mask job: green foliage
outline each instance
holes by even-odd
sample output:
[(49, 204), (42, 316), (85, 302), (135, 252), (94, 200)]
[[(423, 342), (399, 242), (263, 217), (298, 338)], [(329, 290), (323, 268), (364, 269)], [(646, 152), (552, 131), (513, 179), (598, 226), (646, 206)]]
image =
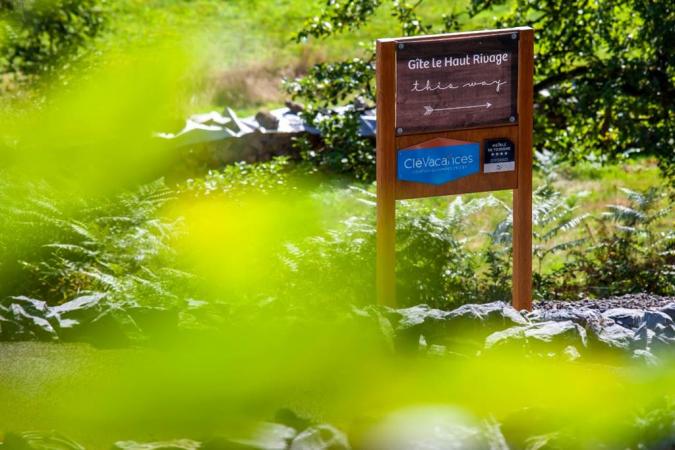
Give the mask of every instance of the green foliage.
[[(564, 255), (569, 251), (582, 248), (585, 242), (585, 238), (579, 238), (575, 235), (585, 223), (589, 214), (576, 214), (576, 198), (563, 196), (547, 184), (533, 192), (533, 279), (534, 297), (541, 299), (547, 299), (557, 295), (556, 270), (559, 265), (554, 264), (551, 270), (547, 265), (548, 260)], [(486, 297), (493, 299), (504, 299), (510, 296), (512, 256), (512, 209), (506, 204), (499, 201), (501, 208), (508, 213), (488, 234), (488, 242), (484, 249), (483, 258), (487, 265), (487, 275), (482, 282)], [(563, 285), (570, 280), (561, 280)]]
[(349, 61), (334, 63), (321, 63), (313, 66), (305, 77), (285, 82), (285, 89), (295, 98), (300, 97), (309, 102), (310, 111), (314, 113), (317, 108), (325, 108), (337, 104), (355, 96), (373, 102), (374, 98), (370, 84), (374, 74), (374, 69), (371, 62), (356, 58)]
[[(306, 160), (312, 161), (321, 167), (336, 172), (344, 172), (353, 174), (359, 179), (368, 180), (373, 178), (375, 164), (374, 149), (371, 141), (359, 136), (360, 116), (367, 107), (373, 103), (374, 96), (371, 84), (374, 73), (374, 69), (371, 62), (356, 58), (351, 61), (333, 64), (318, 64), (312, 67), (307, 76), (299, 79), (285, 81), (285, 88), (293, 98), (301, 98), (308, 102), (302, 114), (305, 120), (320, 131), (322, 138), (322, 143), (317, 150), (306, 138), (296, 139), (296, 147)], [(354, 100), (352, 104), (338, 112), (332, 112), (329, 108), (347, 100)]]
[[(150, 297), (153, 302), (164, 303), (172, 297), (167, 287), (180, 277), (172, 259), (173, 252), (169, 244), (178, 229), (178, 223), (162, 217), (159, 211), (174, 194), (159, 181), (108, 200), (95, 199), (79, 201), (77, 213), (64, 211), (56, 193), (46, 186), (27, 185), (23, 189), (32, 194), (28, 203), (17, 204), (12, 197), (17, 192), (5, 189), (1, 191), (2, 219), (0, 226), (0, 246), (3, 250), (3, 258), (0, 264), (3, 280), (0, 297), (20, 294), (48, 301), (53, 304), (69, 300), (82, 293), (106, 292), (120, 300), (145, 296)], [(31, 236), (22, 244), (12, 236)]]
[[(561, 294), (568, 295), (570, 291), (587, 292), (591, 295), (604, 296), (638, 292), (651, 292), (664, 295), (675, 295), (675, 236), (672, 220), (669, 216), (673, 206), (668, 201), (668, 193), (655, 189), (650, 189), (645, 192), (636, 192), (624, 189), (628, 203), (607, 205), (607, 211), (597, 218), (597, 226), (590, 233), (591, 247), (583, 249), (575, 249), (571, 254), (571, 261), (563, 269), (567, 279), (567, 286), (561, 286)], [(580, 286), (578, 280), (583, 280)]]
[(366, 22), (380, 4), (381, 0), (365, 0), (355, 1), (349, 0), (342, 2), (338, 0), (326, 0), (325, 8), (323, 12), (320, 16), (316, 16), (306, 22), (301, 30), (296, 34), (295, 39), (302, 42), (310, 37), (320, 38), (329, 36), (337, 32), (341, 32), (345, 30), (353, 30), (357, 29)]
[[(675, 291), (674, 236), (668, 225), (670, 207), (663, 207), (664, 193), (651, 190), (644, 193), (628, 192), (630, 206), (608, 205), (608, 213), (595, 219), (588, 213), (579, 213), (582, 196), (565, 196), (546, 185), (535, 192), (533, 204), (533, 238), (534, 294), (537, 299), (573, 299), (643, 292), (670, 295)], [(428, 304), (435, 307), (446, 308), (466, 303), (509, 300), (511, 293), (512, 242), (512, 213), (509, 205), (491, 196), (464, 202), (461, 196), (452, 202), (444, 214), (420, 202), (401, 202), (397, 209), (397, 301), (403, 305)], [(317, 286), (330, 286), (327, 292), (317, 292), (311, 296), (329, 304), (336, 296), (342, 301), (352, 297), (359, 303), (368, 303), (374, 287), (375, 227), (372, 221), (374, 210), (349, 217), (349, 219), (325, 235), (291, 245), (282, 261), (293, 270), (286, 278), (296, 280), (302, 273), (312, 273), (312, 277), (301, 281), (301, 292), (314, 292)], [(494, 216), (504, 216), (488, 233), (474, 230), (465, 235), (478, 215), (489, 211)], [(355, 191), (362, 203), (374, 209), (374, 195), (365, 191)]]
[[(536, 52), (535, 97), (535, 147), (541, 151), (550, 151), (557, 157), (577, 161), (588, 159), (602, 162), (638, 154), (656, 155), (665, 174), (672, 177), (675, 169), (675, 69), (675, 53), (671, 49), (675, 34), (675, 9), (669, 2), (635, 1), (627, 0), (592, 2), (585, 0), (562, 1), (556, 0), (518, 0), (512, 9), (503, 8), (504, 1), (473, 0), (463, 26), (469, 26), (478, 16), (495, 15), (494, 27), (520, 26), (529, 25), (535, 29)], [(423, 2), (353, 0), (345, 2), (328, 1), (323, 14), (309, 22), (296, 35), (300, 41), (310, 37), (324, 39), (364, 26), (378, 7), (389, 9), (400, 25), (400, 34), (409, 35), (453, 31), (460, 28), (459, 13), (451, 13), (429, 23), (423, 22), (417, 12)], [(362, 74), (347, 65), (346, 70), (355, 70), (350, 91), (342, 89), (339, 96), (315, 96), (312, 92), (324, 92), (333, 82), (330, 73), (320, 71), (321, 77), (313, 71), (291, 85), (302, 85), (303, 89), (289, 92), (309, 103), (337, 104), (339, 100), (369, 92), (373, 80), (364, 79)], [(344, 78), (351, 77), (342, 71), (334, 75), (335, 83), (344, 88)], [(366, 51), (363, 61), (373, 62), (373, 48)]]
[[(535, 90), (538, 109), (535, 134), (537, 146), (574, 159), (609, 159), (635, 153), (657, 154), (665, 171), (670, 172), (674, 163), (675, 123), (675, 53), (670, 50), (670, 43), (675, 37), (675, 8), (668, 2), (637, 1), (629, 0), (594, 2), (583, 0), (561, 2), (557, 0), (535, 1), (519, 0), (513, 12), (499, 19), (496, 26), (532, 26), (536, 31), (536, 77)], [(494, 1), (478, 0), (473, 3), (473, 13), (492, 9)]]
[(228, 197), (249, 193), (263, 194), (278, 193), (284, 190), (297, 190), (299, 185), (289, 182), (301, 174), (308, 175), (314, 171), (309, 167), (291, 165), (290, 158), (281, 156), (267, 162), (252, 164), (244, 162), (239, 162), (225, 167), (221, 170), (210, 170), (202, 177), (188, 179), (179, 190), (197, 197), (213, 195), (228, 195)]
[(83, 55), (90, 40), (100, 32), (105, 23), (105, 14), (106, 0), (39, 0), (33, 1), (11, 0), (0, 0), (0, 25), (5, 27), (5, 40), (0, 47), (0, 71), (26, 75), (38, 75), (51, 74), (74, 62)]
[(313, 117), (309, 116), (308, 122), (319, 130), (322, 136), (322, 144), (317, 148), (310, 142), (308, 138), (302, 137), (296, 139), (294, 145), (304, 160), (312, 162), (320, 167), (336, 173), (348, 173), (361, 180), (368, 181), (372, 179), (374, 173), (375, 161), (374, 149), (371, 141), (358, 136), (360, 125), (360, 112), (352, 106), (337, 114), (317, 115)]

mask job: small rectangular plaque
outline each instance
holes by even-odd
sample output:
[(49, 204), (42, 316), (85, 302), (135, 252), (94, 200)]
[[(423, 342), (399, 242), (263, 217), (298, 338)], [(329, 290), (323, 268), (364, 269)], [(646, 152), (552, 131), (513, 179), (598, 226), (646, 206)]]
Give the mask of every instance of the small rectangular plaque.
[(498, 139), (490, 139), (485, 141), (484, 163), (483, 172), (488, 173), (514, 171), (515, 169), (515, 147), (512, 141), (504, 138)]
[(397, 162), (397, 179), (406, 181), (439, 185), (476, 173), (480, 172), (480, 147), (478, 143), (470, 142), (454, 141), (458, 143), (451, 145), (437, 146), (398, 151)]
[(519, 32), (507, 32), (482, 36), (413, 41), (406, 40), (397, 44), (396, 65), (396, 131), (397, 135), (414, 134), (513, 123), (517, 121), (518, 49)]

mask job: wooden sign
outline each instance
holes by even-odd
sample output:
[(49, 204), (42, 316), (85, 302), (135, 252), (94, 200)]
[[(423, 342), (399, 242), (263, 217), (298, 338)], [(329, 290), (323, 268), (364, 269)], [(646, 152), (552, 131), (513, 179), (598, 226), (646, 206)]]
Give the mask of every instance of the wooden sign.
[(452, 38), (429, 42), (422, 41), (400, 42), (397, 46), (396, 126), (398, 135), (513, 123), (517, 120), (518, 32), (512, 32), (479, 37)]
[(378, 300), (381, 304), (395, 305), (395, 200), (509, 189), (513, 190), (513, 273), (512, 302), (517, 309), (530, 309), (532, 288), (532, 226), (531, 222), (532, 192), (533, 32), (531, 28), (512, 29), (377, 40), (377, 278)]

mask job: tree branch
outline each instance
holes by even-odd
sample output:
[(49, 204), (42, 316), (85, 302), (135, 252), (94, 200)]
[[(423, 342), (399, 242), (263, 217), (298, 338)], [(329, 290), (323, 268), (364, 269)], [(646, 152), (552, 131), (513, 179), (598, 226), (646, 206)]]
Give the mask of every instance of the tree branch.
[(591, 66), (581, 66), (566, 72), (562, 72), (551, 76), (545, 79), (538, 82), (534, 85), (534, 91), (539, 92), (550, 87), (560, 83), (574, 78), (578, 76), (583, 75), (587, 73), (591, 70)]

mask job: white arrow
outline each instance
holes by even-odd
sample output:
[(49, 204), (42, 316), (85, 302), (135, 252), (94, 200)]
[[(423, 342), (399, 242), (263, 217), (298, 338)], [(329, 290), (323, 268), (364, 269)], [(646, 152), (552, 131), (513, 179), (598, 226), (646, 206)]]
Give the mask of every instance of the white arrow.
[(479, 105), (463, 106), (443, 108), (435, 108), (431, 106), (424, 106), (425, 111), (424, 116), (430, 115), (436, 111), (444, 111), (464, 109), (477, 108), (484, 108), (489, 109), (492, 105), (489, 101), (484, 104)]

